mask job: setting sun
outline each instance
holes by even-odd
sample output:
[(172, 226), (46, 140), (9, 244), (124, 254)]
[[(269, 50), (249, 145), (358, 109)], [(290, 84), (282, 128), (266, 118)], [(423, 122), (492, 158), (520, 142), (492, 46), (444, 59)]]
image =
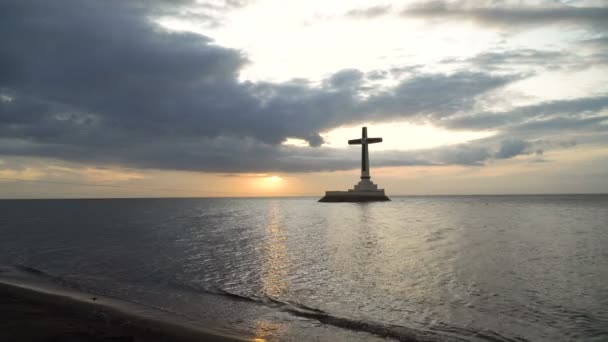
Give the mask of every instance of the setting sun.
[(284, 190), (284, 185), (283, 178), (279, 176), (275, 175), (264, 175), (264, 176), (251, 179), (251, 185), (256, 191), (269, 192), (267, 191), (275, 192), (280, 190)]

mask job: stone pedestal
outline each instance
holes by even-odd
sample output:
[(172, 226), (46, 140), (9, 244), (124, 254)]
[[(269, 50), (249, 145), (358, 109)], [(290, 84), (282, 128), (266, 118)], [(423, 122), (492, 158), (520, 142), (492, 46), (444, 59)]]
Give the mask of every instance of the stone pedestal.
[(377, 191), (378, 189), (377, 185), (373, 183), (370, 179), (361, 179), (359, 183), (354, 186), (354, 189), (348, 191)]
[(377, 185), (368, 179), (361, 179), (359, 183), (354, 186), (354, 188), (347, 191), (327, 191), (324, 197), (319, 200), (319, 202), (361, 202), (384, 201), (391, 201), (385, 194), (384, 189), (378, 189)]

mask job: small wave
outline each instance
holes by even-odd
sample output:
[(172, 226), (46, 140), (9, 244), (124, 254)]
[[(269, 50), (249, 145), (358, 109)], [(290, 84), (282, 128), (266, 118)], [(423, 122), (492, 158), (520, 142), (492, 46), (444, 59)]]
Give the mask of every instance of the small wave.
[(223, 296), (235, 300), (246, 301), (275, 308), (282, 311), (298, 317), (313, 319), (321, 323), (353, 331), (369, 333), (381, 337), (395, 339), (401, 341), (423, 342), (432, 341), (465, 341), (464, 339), (448, 336), (438, 333), (423, 331), (396, 325), (391, 325), (336, 316), (317, 308), (315, 308), (302, 304), (289, 301), (282, 301), (267, 295), (261, 296), (247, 296), (231, 292), (227, 290), (219, 288), (206, 288), (199, 285), (170, 281), (169, 283), (172, 287), (184, 290)]
[[(78, 293), (85, 293), (93, 295), (100, 295), (110, 299), (151, 309), (157, 311), (179, 316), (188, 317), (181, 313), (169, 310), (165, 308), (138, 301), (128, 299), (116, 296), (109, 292), (99, 288), (93, 288), (84, 284), (59, 276), (53, 275), (33, 267), (19, 264), (15, 264), (8, 268), (0, 266), (0, 270), (12, 272), (10, 271), (18, 271), (21, 275), (25, 274), (26, 275), (33, 276), (34, 279), (29, 279), (25, 282), (28, 284), (34, 280), (35, 284), (41, 285), (40, 281), (50, 281), (53, 285), (58, 285), (62, 288), (76, 291)], [(45, 287), (44, 282), (41, 286)]]
[(260, 301), (258, 299), (230, 292), (226, 290), (216, 287), (206, 287), (191, 283), (180, 282), (172, 280), (170, 280), (166, 283), (173, 288), (178, 290), (190, 292), (207, 294), (216, 295), (229, 298), (233, 300), (252, 302), (259, 303)]
[[(321, 323), (353, 331), (369, 333), (380, 337), (389, 338), (401, 341), (464, 341), (467, 340), (453, 335), (471, 337), (492, 341), (510, 341), (509, 339), (501, 338), (492, 333), (461, 330), (455, 327), (440, 329), (440, 332), (420, 330), (401, 326), (337, 316), (316, 308), (299, 303), (284, 301), (266, 295), (262, 296), (247, 296), (216, 287), (209, 288), (195, 284), (169, 280), (166, 284), (177, 290), (221, 296), (233, 300), (244, 301), (272, 307), (295, 316), (315, 320)], [(15, 269), (24, 273), (54, 281), (64, 286), (74, 288), (75, 284), (61, 277), (52, 275), (38, 269), (24, 265), (14, 265)], [(81, 290), (88, 290), (81, 287), (77, 286)]]
[(100, 290), (91, 288), (90, 287), (78, 282), (72, 281), (69, 276), (59, 276), (51, 274), (39, 269), (30, 266), (19, 264), (14, 264), (12, 269), (16, 270), (23, 275), (30, 277), (32, 277), (37, 281), (49, 281), (54, 284), (67, 288), (84, 292), (94, 294), (109, 296), (112, 297), (107, 293), (99, 293)]
[(415, 329), (403, 326), (336, 316), (320, 309), (311, 307), (303, 304), (290, 301), (283, 301), (267, 295), (259, 296), (248, 296), (232, 292), (218, 287), (208, 288), (196, 284), (168, 281), (169, 285), (177, 289), (222, 296), (234, 300), (245, 301), (272, 307), (295, 316), (316, 320), (324, 324), (354, 331), (370, 333), (377, 336), (403, 341), (458, 341), (479, 340), (495, 342), (526, 342), (526, 339), (519, 337), (510, 338), (502, 335), (492, 330), (479, 330), (442, 324), (433, 326), (426, 330)]
[(13, 268), (22, 274), (43, 280), (51, 281), (60, 285), (68, 287), (72, 287), (70, 283), (61, 277), (53, 275), (39, 269), (30, 266), (19, 264), (13, 264)]
[(431, 329), (435, 331), (451, 334), (455, 334), (460, 336), (464, 336), (469, 339), (481, 340), (485, 341), (498, 342), (526, 342), (529, 340), (519, 337), (510, 338), (502, 335), (492, 330), (478, 330), (469, 328), (449, 326), (444, 324), (437, 324), (439, 325), (434, 325)]
[(224, 296), (234, 299), (244, 301), (255, 302), (259, 302), (254, 299), (255, 298), (245, 296), (243, 295), (237, 294), (218, 288), (214, 294), (218, 294)]
[(325, 313), (325, 311), (315, 308), (310, 307), (303, 304), (295, 303), (291, 302), (287, 302), (291, 305), (298, 307), (302, 309), (319, 313)]
[(52, 276), (51, 276), (47, 273), (38, 269), (29, 266), (17, 264), (14, 265), (14, 267), (19, 270), (25, 273), (27, 273), (39, 276), (48, 277), (54, 277)]
[(421, 341), (425, 342), (430, 341), (465, 341), (465, 340), (453, 337), (444, 336), (395, 325), (389, 325), (367, 321), (363, 321), (340, 317), (335, 316), (324, 313), (314, 313), (287, 308), (284, 310), (296, 316), (314, 319), (324, 324), (328, 324), (334, 326), (351, 330), (370, 333), (382, 337), (395, 339), (401, 341)]

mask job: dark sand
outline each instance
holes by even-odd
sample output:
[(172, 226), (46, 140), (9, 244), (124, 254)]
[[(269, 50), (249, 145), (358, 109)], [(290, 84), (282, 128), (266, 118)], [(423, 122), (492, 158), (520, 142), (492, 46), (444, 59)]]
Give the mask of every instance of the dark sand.
[(0, 342), (25, 342), (29, 341), (52, 342), (82, 342), (87, 341), (102, 342), (152, 341), (150, 342), (169, 341), (244, 341), (242, 338), (225, 336), (217, 333), (208, 332), (170, 322), (164, 322), (130, 314), (102, 304), (105, 299), (90, 297), (90, 303), (54, 294), (40, 292), (8, 284), (0, 283)]

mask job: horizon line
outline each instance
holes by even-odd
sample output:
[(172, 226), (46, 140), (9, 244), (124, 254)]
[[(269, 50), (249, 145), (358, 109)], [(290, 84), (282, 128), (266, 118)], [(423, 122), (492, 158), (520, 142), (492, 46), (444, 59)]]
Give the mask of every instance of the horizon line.
[[(0, 201), (27, 200), (116, 200), (139, 199), (261, 199), (284, 198), (312, 198), (321, 197), (324, 195), (282, 195), (280, 196), (188, 196), (146, 197), (43, 197), (21, 198), (0, 198)], [(517, 193), (473, 194), (403, 194), (389, 195), (392, 197), (468, 197), (501, 196), (569, 196), (586, 196), (608, 195), (608, 192), (599, 192), (595, 193)]]

